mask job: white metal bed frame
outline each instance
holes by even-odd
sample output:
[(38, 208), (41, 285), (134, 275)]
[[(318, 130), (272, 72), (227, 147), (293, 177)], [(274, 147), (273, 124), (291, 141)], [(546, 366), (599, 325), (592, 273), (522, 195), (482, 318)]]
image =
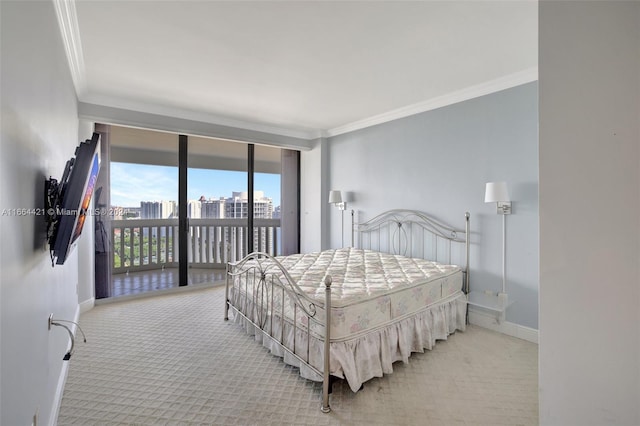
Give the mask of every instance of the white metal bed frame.
[[(325, 293), (324, 309), (325, 319), (316, 318), (318, 302), (307, 296), (278, 260), (266, 253), (254, 252), (239, 261), (227, 263), (224, 321), (228, 320), (229, 308), (255, 328), (256, 333), (260, 332), (298, 362), (323, 379), (323, 393), (321, 411), (327, 413), (331, 411), (329, 403), (331, 329), (325, 325), (331, 323), (331, 291), (332, 277), (328, 275), (324, 277)], [(470, 240), (469, 213), (465, 213), (465, 230), (456, 229), (442, 223), (422, 212), (410, 210), (392, 210), (383, 213), (362, 224), (354, 224), (352, 210), (352, 246), (354, 241), (354, 233), (358, 232), (358, 248), (370, 249), (410, 257), (420, 257), (435, 261), (441, 260), (443, 246), (446, 254), (446, 263), (451, 263), (453, 243), (462, 245), (464, 251), (457, 257), (462, 259), (464, 277), (463, 290), (466, 295), (469, 289), (469, 250)], [(311, 329), (314, 324), (324, 331), (322, 372), (310, 364)], [(296, 336), (301, 332), (307, 334), (306, 351), (296, 348)], [(284, 336), (287, 325), (293, 332), (293, 344), (288, 348)], [(306, 330), (298, 330), (298, 314), (306, 317)], [(285, 307), (293, 305), (293, 320), (286, 318), (290, 313), (285, 314)], [(250, 299), (247, 290), (251, 279), (253, 294)], [(230, 285), (233, 289), (233, 300), (230, 299)]]

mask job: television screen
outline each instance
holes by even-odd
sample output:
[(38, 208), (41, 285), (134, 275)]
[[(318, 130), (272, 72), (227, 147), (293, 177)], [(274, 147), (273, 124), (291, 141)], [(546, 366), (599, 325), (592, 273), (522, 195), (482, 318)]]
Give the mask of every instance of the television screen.
[(56, 218), (53, 223), (53, 231), (49, 240), (52, 258), (56, 264), (63, 264), (73, 249), (78, 238), (81, 234), (86, 217), (89, 212), (90, 203), (95, 187), (100, 167), (100, 150), (99, 133), (94, 133), (92, 138), (80, 143), (75, 152), (75, 157), (68, 161), (62, 178), (58, 185), (58, 195), (59, 205), (54, 206)]

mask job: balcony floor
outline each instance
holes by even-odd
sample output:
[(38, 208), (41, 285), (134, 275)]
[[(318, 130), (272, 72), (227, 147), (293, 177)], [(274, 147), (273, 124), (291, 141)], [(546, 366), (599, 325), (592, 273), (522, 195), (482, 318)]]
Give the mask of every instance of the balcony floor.
[[(162, 269), (116, 274), (112, 274), (112, 297), (117, 297), (138, 295), (159, 290), (165, 290), (179, 287), (179, 272), (178, 268), (166, 268)], [(204, 285), (224, 282), (225, 278), (225, 269), (218, 269), (190, 268), (188, 274), (189, 280), (188, 285)]]

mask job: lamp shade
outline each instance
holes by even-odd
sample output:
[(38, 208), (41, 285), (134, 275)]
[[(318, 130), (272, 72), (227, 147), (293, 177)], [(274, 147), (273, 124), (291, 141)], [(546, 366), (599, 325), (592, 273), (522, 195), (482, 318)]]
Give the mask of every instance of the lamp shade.
[(337, 190), (331, 190), (329, 194), (329, 203), (340, 203), (344, 202), (342, 200), (341, 191)]
[(495, 202), (507, 202), (511, 200), (508, 193), (507, 184), (504, 182), (490, 182), (486, 183), (485, 200), (486, 203)]

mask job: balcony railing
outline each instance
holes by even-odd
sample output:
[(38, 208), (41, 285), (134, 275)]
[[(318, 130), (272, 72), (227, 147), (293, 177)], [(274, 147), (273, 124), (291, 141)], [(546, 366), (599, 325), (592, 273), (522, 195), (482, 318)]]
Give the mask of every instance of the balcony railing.
[[(179, 258), (178, 245), (178, 219), (137, 219), (132, 220), (111, 220), (112, 236), (113, 258), (112, 273), (119, 273), (157, 269), (168, 267), (177, 267)], [(202, 268), (224, 268), (227, 262), (239, 260), (247, 254), (246, 244), (247, 218), (242, 219), (189, 219), (188, 246), (188, 261), (191, 266)], [(256, 251), (261, 251), (274, 255), (279, 255), (280, 219), (254, 219), (254, 247)]]

